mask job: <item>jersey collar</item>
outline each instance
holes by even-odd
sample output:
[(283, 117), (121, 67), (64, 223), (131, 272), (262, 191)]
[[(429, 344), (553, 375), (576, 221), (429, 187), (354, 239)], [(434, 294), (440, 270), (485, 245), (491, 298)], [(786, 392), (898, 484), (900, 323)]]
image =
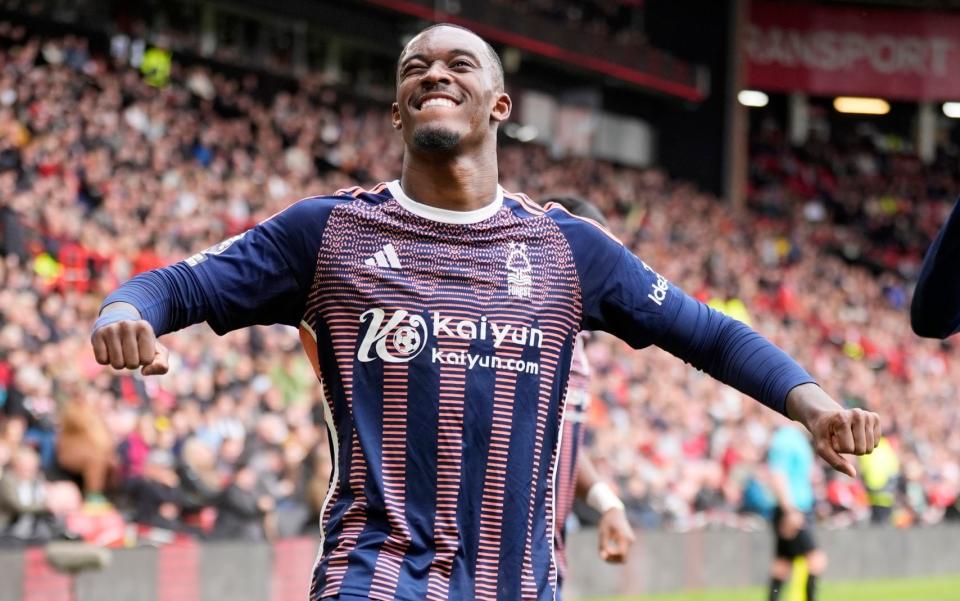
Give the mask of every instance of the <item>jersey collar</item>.
[(404, 208), (415, 215), (438, 222), (453, 224), (473, 224), (488, 219), (498, 212), (503, 203), (503, 190), (498, 184), (495, 198), (488, 204), (481, 208), (469, 211), (458, 211), (438, 208), (418, 202), (407, 196), (401, 187), (399, 180), (393, 180), (386, 185), (393, 198)]

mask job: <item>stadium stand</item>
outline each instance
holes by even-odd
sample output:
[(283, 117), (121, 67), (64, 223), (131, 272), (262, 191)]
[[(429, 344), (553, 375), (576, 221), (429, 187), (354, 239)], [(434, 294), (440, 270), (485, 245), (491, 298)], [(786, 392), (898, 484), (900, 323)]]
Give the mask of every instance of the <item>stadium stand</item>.
[[(133, 536), (107, 514), (140, 526), (138, 535), (159, 542), (166, 536), (277, 538), (315, 530), (331, 464), (322, 423), (320, 389), (291, 329), (258, 327), (219, 338), (202, 326), (167, 339), (175, 360), (169, 376), (149, 380), (99, 367), (88, 350), (88, 328), (106, 291), (134, 274), (182, 258), (244, 230), (301, 197), (395, 178), (402, 148), (388, 130), (385, 108), (330, 86), (317, 74), (305, 75), (296, 91), (272, 91), (251, 74), (236, 79), (202, 66), (169, 65), (169, 76), (160, 80), (128, 64), (128, 54), (101, 55), (81, 36), (46, 37), (5, 21), (0, 24), (0, 469), (0, 481), (31, 477), (45, 493), (41, 520), (2, 531), (0, 544), (23, 544), (76, 533), (122, 546)], [(957, 189), (957, 173), (937, 164), (923, 172), (913, 158), (866, 147), (843, 163), (829, 144), (794, 150), (773, 136), (754, 140), (751, 203), (739, 211), (657, 169), (632, 169), (597, 160), (552, 158), (546, 149), (532, 144), (510, 144), (501, 151), (501, 184), (536, 197), (569, 189), (584, 191), (607, 214), (612, 231), (649, 263), (698, 298), (756, 326), (812, 370), (814, 377), (848, 404), (878, 410), (902, 468), (896, 487), (895, 520), (899, 525), (930, 524), (955, 515), (960, 483), (960, 430), (947, 402), (957, 390), (958, 358), (950, 347), (912, 337), (906, 312), (910, 283), (924, 245), (949, 207), (944, 201)], [(756, 527), (765, 509), (763, 455), (777, 417), (657, 351), (624, 354), (618, 342), (602, 337), (588, 349), (596, 373), (589, 450), (602, 473), (617, 484), (636, 525), (647, 528)], [(836, 475), (818, 480), (819, 514), (839, 526), (869, 519), (871, 499), (862, 484)], [(20, 524), (24, 509), (0, 504), (0, 524)], [(91, 453), (62, 460), (71, 436)], [(75, 404), (98, 409), (83, 421), (70, 417)], [(854, 206), (848, 200), (866, 194), (870, 201)]]
[(643, 0), (605, 0), (597, 1), (543, 0), (538, 2), (522, 3), (497, 2), (509, 6), (521, 14), (533, 14), (543, 17), (567, 27), (572, 32), (581, 32), (586, 31), (604, 36), (625, 47), (635, 47), (643, 43), (642, 31), (643, 11)]
[(904, 141), (892, 136), (884, 136), (874, 128), (846, 134), (836, 133), (827, 137), (817, 135), (800, 147), (791, 147), (775, 123), (767, 120), (754, 137), (751, 150), (751, 204), (758, 213), (781, 218), (793, 218), (801, 207), (805, 221), (813, 223), (829, 220), (832, 225), (820, 241), (842, 256), (878, 271), (896, 271), (907, 277), (915, 275), (924, 252), (943, 221), (943, 207), (955, 198), (960, 178), (957, 157), (942, 151), (932, 163), (926, 165), (914, 153), (901, 151)]

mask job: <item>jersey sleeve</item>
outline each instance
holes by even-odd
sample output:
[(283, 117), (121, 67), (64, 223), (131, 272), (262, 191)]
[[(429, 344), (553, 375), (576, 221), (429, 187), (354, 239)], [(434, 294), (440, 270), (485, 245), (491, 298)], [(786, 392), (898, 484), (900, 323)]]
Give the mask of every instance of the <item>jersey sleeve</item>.
[(602, 330), (616, 335), (635, 348), (643, 348), (655, 343), (672, 324), (681, 308), (681, 292), (605, 230), (558, 209), (553, 209), (548, 213), (557, 223), (567, 240), (573, 253), (581, 287), (582, 317), (581, 327), (585, 330)]
[(158, 336), (204, 320), (219, 334), (252, 325), (284, 324), (296, 326), (301, 320), (316, 269), (316, 262), (324, 228), (332, 210), (340, 200), (326, 196), (301, 200), (254, 227), (168, 267), (139, 275), (123, 285), (104, 301), (104, 305), (119, 301), (132, 303), (153, 326)]
[(960, 259), (960, 201), (958, 201), (925, 256), (911, 304), (911, 324), (915, 333), (920, 336), (935, 338), (944, 338), (960, 330), (960, 277), (958, 263)]
[(784, 352), (746, 325), (723, 314), (688, 296), (599, 227), (554, 209), (550, 212), (570, 244), (581, 285), (582, 329), (607, 331), (636, 348), (656, 345), (725, 383), (758, 400), (780, 413), (786, 414), (786, 397), (791, 389), (801, 384), (814, 382), (807, 372)]
[(316, 269), (316, 263), (323, 230), (334, 203), (324, 198), (314, 198), (301, 201), (245, 232), (188, 258), (184, 261), (198, 276), (210, 301), (210, 314), (207, 320), (213, 329), (219, 333), (257, 324), (263, 325), (277, 323), (296, 326), (301, 320)]

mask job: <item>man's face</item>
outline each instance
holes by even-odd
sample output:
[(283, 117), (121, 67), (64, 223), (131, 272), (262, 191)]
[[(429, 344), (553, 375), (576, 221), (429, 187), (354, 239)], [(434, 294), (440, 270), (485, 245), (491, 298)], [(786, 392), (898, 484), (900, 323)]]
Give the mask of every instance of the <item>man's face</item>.
[(437, 27), (414, 38), (402, 53), (398, 68), (397, 100), (392, 107), (393, 126), (400, 130), (408, 147), (420, 150), (451, 153), (495, 135), (495, 125), (509, 117), (510, 99), (503, 91), (492, 59), (484, 42), (472, 33), (452, 27)]

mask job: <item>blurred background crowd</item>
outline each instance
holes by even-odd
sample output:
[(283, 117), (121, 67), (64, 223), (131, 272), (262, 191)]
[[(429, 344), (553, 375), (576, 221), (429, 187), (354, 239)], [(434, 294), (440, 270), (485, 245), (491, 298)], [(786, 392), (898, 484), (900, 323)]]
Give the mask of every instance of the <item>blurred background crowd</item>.
[[(46, 36), (0, 21), (0, 545), (78, 536), (106, 544), (129, 544), (137, 538), (160, 542), (179, 536), (267, 539), (315, 531), (331, 468), (320, 390), (293, 329), (258, 327), (218, 337), (203, 325), (166, 337), (173, 361), (168, 376), (149, 378), (98, 366), (88, 345), (90, 328), (104, 294), (136, 273), (176, 261), (250, 227), (299, 198), (397, 178), (402, 147), (388, 125), (386, 105), (347, 92), (316, 73), (303, 74), (296, 89), (275, 89), (250, 72), (235, 75), (150, 57), (151, 47), (116, 39), (109, 48), (94, 47), (85, 36)], [(755, 327), (799, 360), (827, 390), (847, 405), (880, 412), (887, 437), (878, 460), (861, 464), (861, 479), (818, 473), (818, 513), (826, 524), (842, 526), (869, 521), (871, 505), (891, 507), (896, 526), (934, 523), (957, 515), (960, 486), (960, 417), (952, 407), (960, 380), (960, 364), (952, 344), (919, 340), (909, 330), (910, 281), (960, 185), (957, 161), (922, 162), (868, 131), (842, 139), (819, 139), (794, 148), (772, 122), (757, 130), (751, 142), (748, 203), (738, 210), (656, 168), (629, 168), (594, 159), (555, 157), (543, 146), (506, 140), (500, 154), (501, 184), (536, 198), (573, 192), (599, 205), (615, 234), (659, 272), (697, 298)], [(771, 434), (785, 420), (657, 349), (633, 352), (602, 334), (587, 348), (594, 371), (587, 452), (623, 497), (634, 525), (643, 528), (757, 527), (772, 508), (763, 456)], [(562, 1), (540, 7), (554, 19), (570, 15)], [(597, 28), (628, 17), (597, 11)]]

